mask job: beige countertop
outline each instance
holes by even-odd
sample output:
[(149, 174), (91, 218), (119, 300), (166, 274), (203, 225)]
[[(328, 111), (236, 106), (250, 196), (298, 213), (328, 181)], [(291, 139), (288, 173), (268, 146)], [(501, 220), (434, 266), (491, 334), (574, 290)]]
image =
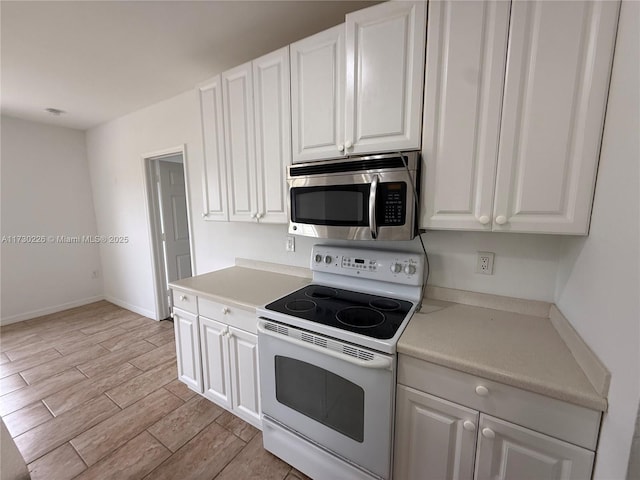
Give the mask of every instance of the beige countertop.
[(548, 318), (435, 300), (425, 300), (421, 312), (415, 314), (399, 341), (397, 352), (454, 369), (596, 410), (606, 411), (607, 405), (606, 397), (598, 393), (552, 322)]
[[(430, 289), (430, 293), (456, 302), (429, 299), (424, 302), (421, 312), (415, 314), (399, 341), (396, 351), (416, 358), (600, 411), (607, 411), (606, 385), (600, 393), (593, 385), (598, 384), (598, 376), (587, 376), (576, 359), (588, 358), (583, 367), (594, 363), (598, 374), (599, 362), (592, 354), (570, 327), (558, 322), (556, 312), (553, 323), (549, 318), (549, 304), (443, 289)], [(237, 259), (244, 266), (235, 266), (170, 283), (170, 287), (253, 312), (258, 308), (312, 282), (303, 269), (287, 268), (265, 263)], [(486, 305), (477, 306), (462, 304), (467, 302)], [(586, 368), (592, 374), (594, 368)], [(604, 377), (609, 374), (603, 369)], [(484, 308), (488, 306), (501, 308)]]
[(215, 301), (231, 304), (239, 308), (253, 312), (257, 308), (300, 288), (310, 283), (310, 278), (245, 267), (236, 266), (169, 283), (169, 286), (190, 293), (208, 298)]

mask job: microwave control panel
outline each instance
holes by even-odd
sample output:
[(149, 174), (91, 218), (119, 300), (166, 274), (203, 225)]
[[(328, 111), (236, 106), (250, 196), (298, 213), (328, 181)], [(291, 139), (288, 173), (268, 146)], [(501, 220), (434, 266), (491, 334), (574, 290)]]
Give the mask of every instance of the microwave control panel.
[(407, 184), (404, 182), (390, 182), (388, 183), (381, 183), (378, 187), (377, 198), (377, 221), (380, 226), (396, 226), (405, 224), (407, 194)]

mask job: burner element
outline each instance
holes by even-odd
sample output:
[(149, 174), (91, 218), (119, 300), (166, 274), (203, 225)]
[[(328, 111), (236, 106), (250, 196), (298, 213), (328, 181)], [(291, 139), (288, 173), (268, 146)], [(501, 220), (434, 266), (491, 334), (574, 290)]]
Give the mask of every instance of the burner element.
[(337, 312), (336, 317), (340, 323), (349, 326), (359, 328), (372, 328), (382, 324), (385, 320), (385, 315), (379, 311), (366, 307), (353, 306), (355, 307), (347, 307)]
[(312, 298), (321, 299), (329, 299), (337, 296), (337, 290), (327, 287), (318, 286), (314, 286), (309, 289), (305, 291), (305, 295)]
[(285, 308), (290, 311), (299, 313), (304, 312), (310, 311), (316, 308), (317, 304), (311, 300), (301, 299), (297, 299), (288, 302), (285, 304)]
[(391, 299), (379, 298), (380, 299), (375, 299), (370, 302), (369, 305), (374, 308), (378, 310), (387, 311), (394, 311), (400, 309), (401, 306), (399, 302)]

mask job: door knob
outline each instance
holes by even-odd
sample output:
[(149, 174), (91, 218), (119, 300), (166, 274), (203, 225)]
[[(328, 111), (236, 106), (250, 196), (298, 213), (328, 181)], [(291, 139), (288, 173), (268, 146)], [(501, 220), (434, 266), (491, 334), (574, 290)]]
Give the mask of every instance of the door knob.
[(496, 217), (495, 221), (498, 225), (502, 225), (508, 222), (506, 216), (501, 215)]
[(478, 220), (481, 224), (485, 225), (489, 223), (490, 219), (488, 216), (484, 215), (478, 218)]
[(468, 420), (465, 420), (463, 424), (463, 428), (468, 431), (475, 431), (476, 428), (475, 423)]

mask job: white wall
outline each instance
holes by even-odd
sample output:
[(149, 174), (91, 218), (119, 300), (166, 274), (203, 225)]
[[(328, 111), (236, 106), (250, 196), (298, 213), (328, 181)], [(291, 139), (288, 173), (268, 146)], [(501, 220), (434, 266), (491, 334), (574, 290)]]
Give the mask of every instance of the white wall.
[[(3, 116), (1, 120), (2, 145), (1, 150), (1, 236), (26, 235), (63, 236), (95, 235), (96, 227), (86, 153), (84, 132), (65, 128), (54, 127)], [(61, 310), (100, 299), (102, 292), (102, 279), (92, 279), (92, 271), (100, 269), (98, 246), (94, 244), (70, 244), (56, 243), (47, 238), (47, 243), (1, 243), (1, 283), (2, 301), (0, 323), (6, 324)]]
[(640, 206), (639, 89), (640, 3), (628, 1), (622, 5), (611, 86), (589, 238), (568, 239), (558, 275), (556, 303), (586, 342), (606, 365), (612, 375), (609, 397), (609, 411), (604, 417), (595, 473), (595, 479), (624, 479), (640, 395), (639, 373), (640, 359)]

